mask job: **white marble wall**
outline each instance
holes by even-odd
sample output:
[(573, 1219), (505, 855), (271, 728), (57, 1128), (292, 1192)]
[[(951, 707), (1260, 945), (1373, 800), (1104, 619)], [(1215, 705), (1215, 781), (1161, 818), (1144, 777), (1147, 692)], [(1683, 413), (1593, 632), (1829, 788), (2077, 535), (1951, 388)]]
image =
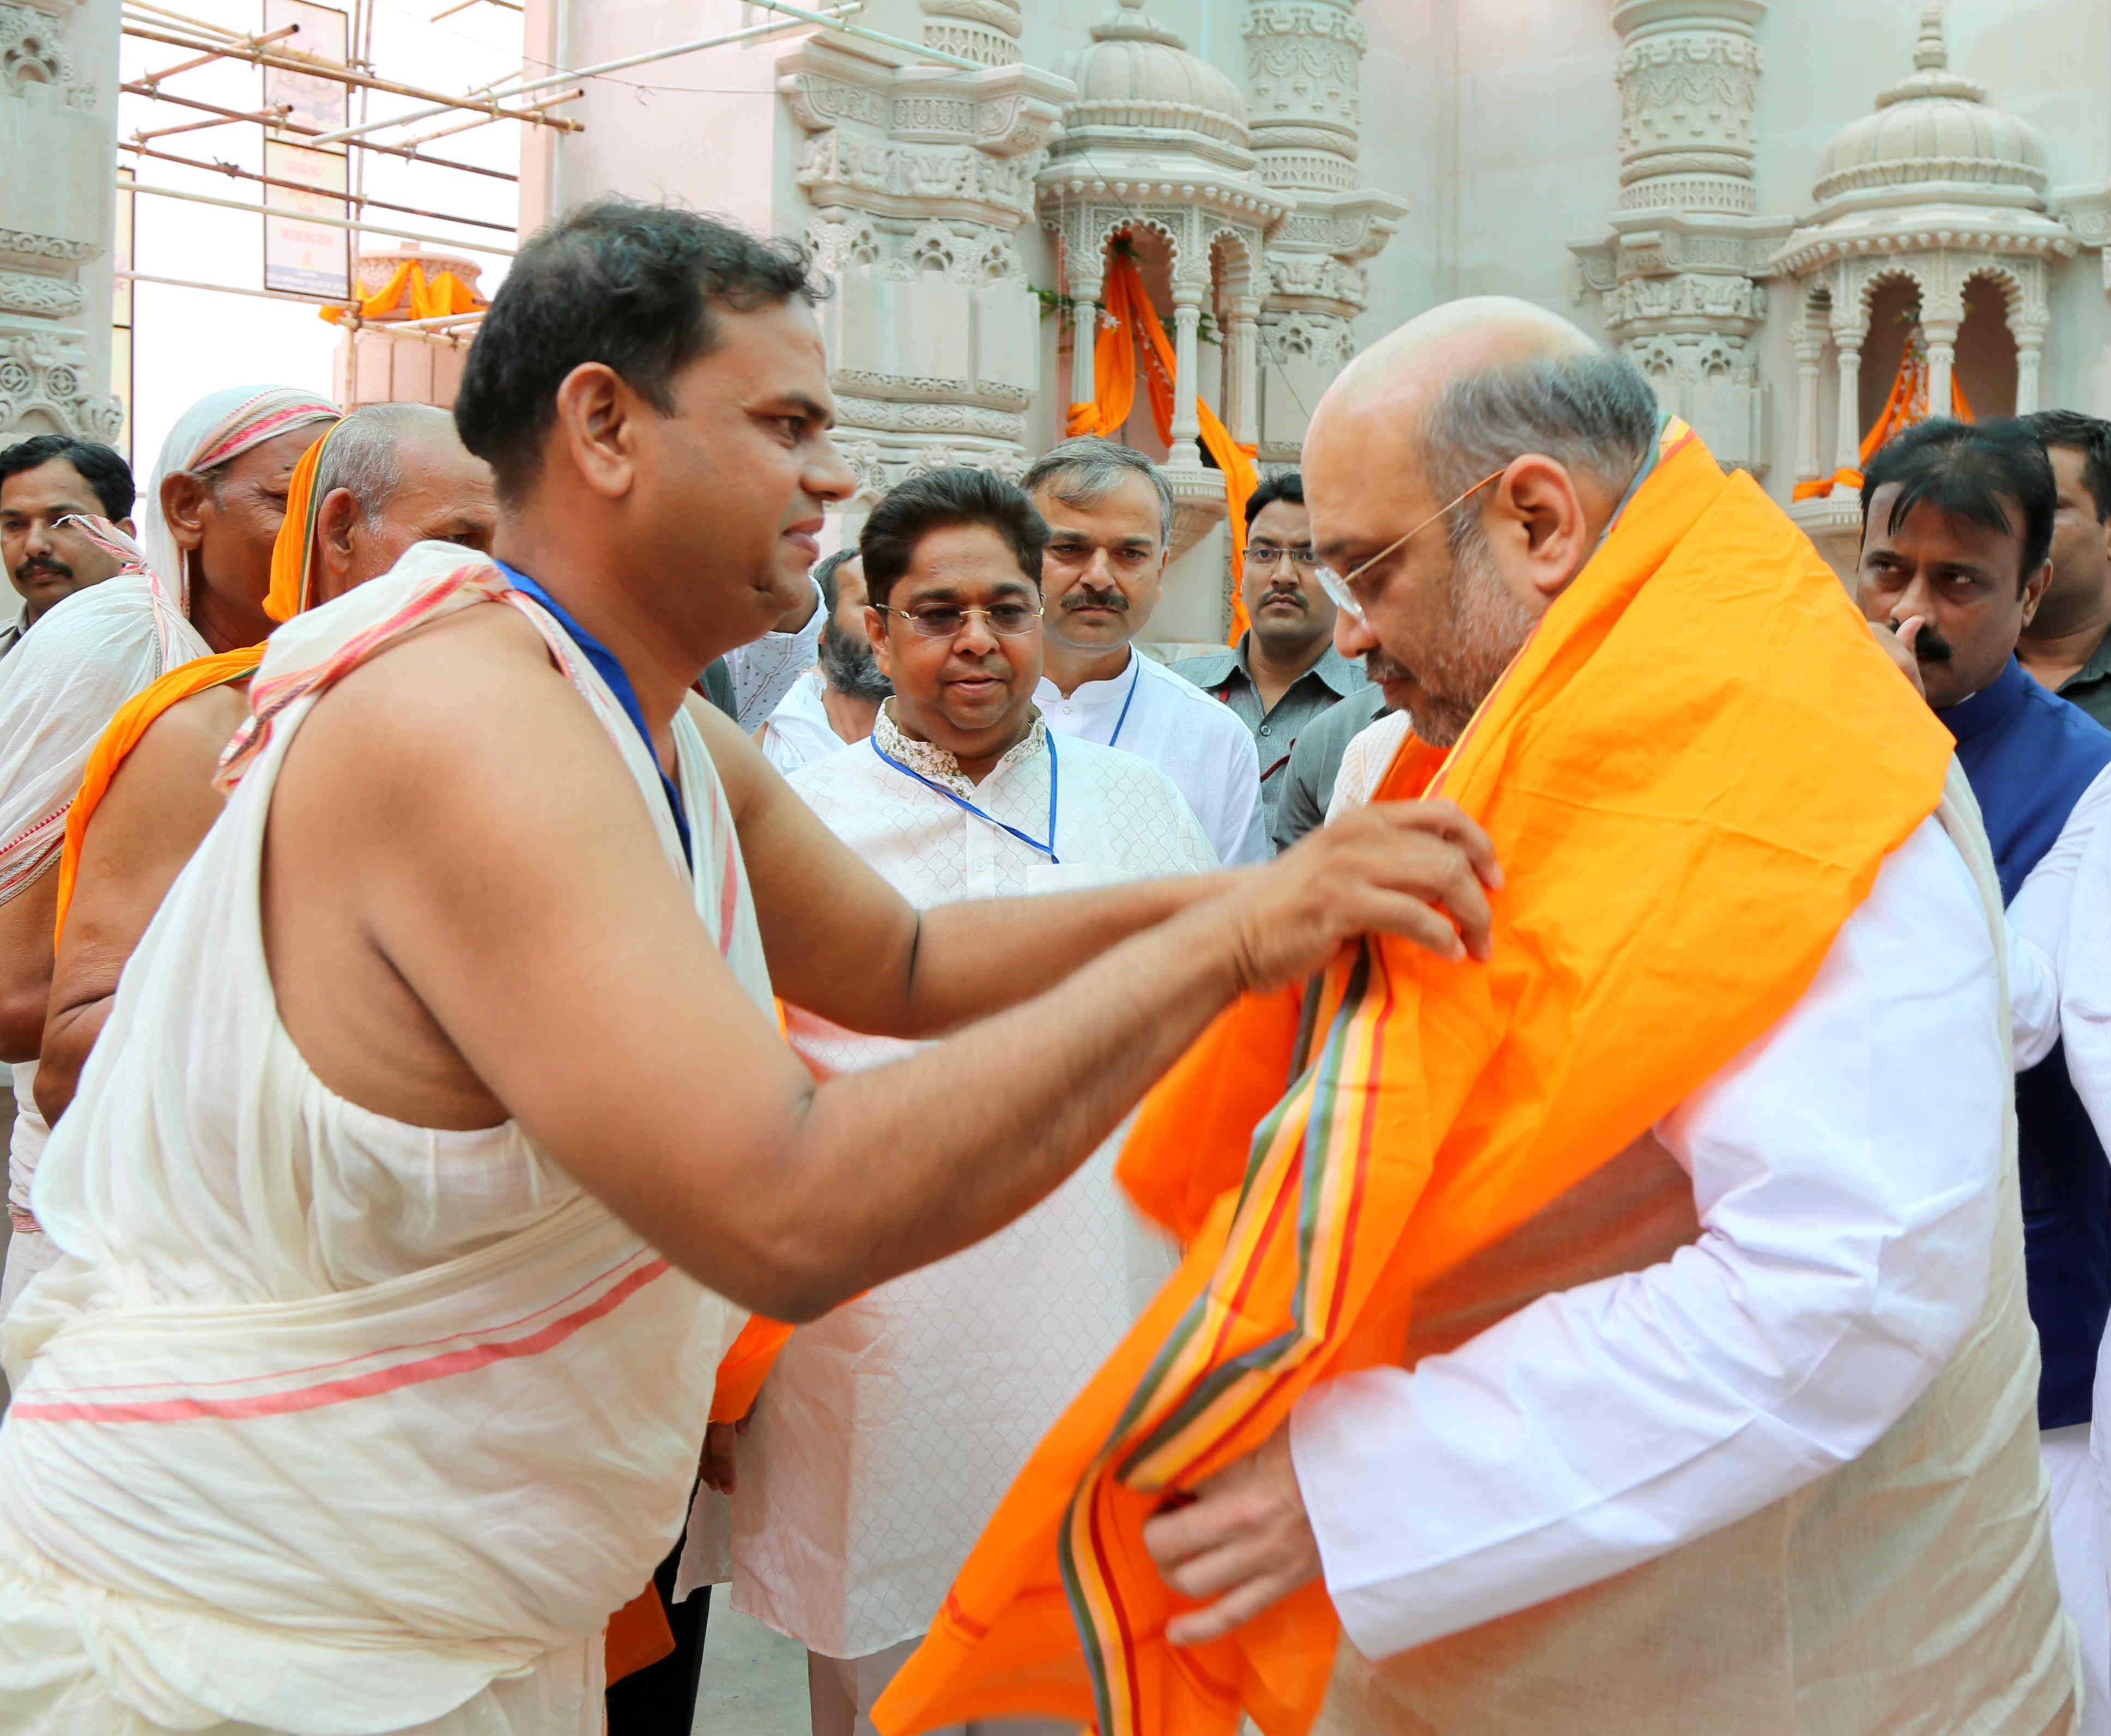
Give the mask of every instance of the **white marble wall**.
[[(1570, 242), (1604, 236), (1618, 202), (1619, 101), (1614, 73), (1621, 48), (1609, 0), (1366, 0), (1360, 183), (1401, 193), (1411, 206), (1391, 244), (1369, 265), (1369, 308), (1356, 325), (1364, 342), (1439, 300), (1470, 292), (1522, 294), (1600, 329), (1596, 297), (1577, 297)], [(802, 133), (772, 89), (780, 46), (726, 49), (639, 70), (640, 82), (703, 88), (640, 96), (597, 85), (576, 110), (589, 130), (554, 144), (556, 191), (565, 201), (608, 186), (651, 197), (666, 192), (789, 233), (802, 231), (809, 212), (790, 168)], [(1877, 92), (1910, 70), (1920, 9), (1915, 0), (1773, 0), (1756, 31), (1765, 60), (1757, 114), (1755, 178), (1759, 215), (1792, 220), (1808, 214), (1819, 154), (1839, 128), (1870, 112)], [(2036, 125), (2046, 140), (2053, 193), (2111, 186), (2111, 0), (1952, 0), (1945, 20), (1952, 67), (1989, 87), (1990, 101)], [(2111, 412), (2111, 311), (2100, 252), (2091, 247), (2053, 270), (2043, 401)], [(762, 15), (732, 0), (568, 0), (574, 61), (609, 57), (665, 37), (749, 24)], [(1770, 393), (1765, 486), (1784, 497), (1794, 478), (1795, 361), (1790, 332), (1799, 297), (1773, 282), (1765, 324), (1753, 340)], [(1244, 0), (1151, 0), (1151, 10), (1215, 64), (1242, 78)], [(1028, 63), (1066, 73), (1106, 0), (1028, 0), (1020, 47)], [(1055, 320), (1042, 320), (1037, 349), (1041, 393), (1026, 417), (1029, 451), (1055, 437), (1065, 393)], [(1028, 280), (1046, 288), (1056, 283), (1052, 237), (1031, 228), (1018, 236)], [(915, 0), (873, 0), (862, 20), (913, 38), (925, 19)], [(1836, 447), (1830, 375), (1822, 392), (1822, 450)], [(2111, 227), (2111, 197), (2096, 204), (2098, 233)], [(534, 0), (546, 20), (561, 0)]]

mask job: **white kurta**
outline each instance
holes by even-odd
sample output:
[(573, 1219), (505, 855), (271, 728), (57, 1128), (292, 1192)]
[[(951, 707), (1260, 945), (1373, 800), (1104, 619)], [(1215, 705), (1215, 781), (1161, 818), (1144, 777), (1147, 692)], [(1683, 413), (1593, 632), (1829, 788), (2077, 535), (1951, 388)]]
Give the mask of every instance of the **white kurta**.
[(1150, 761), (1169, 777), (1192, 810), (1221, 863), (1232, 867), (1268, 859), (1258, 755), (1254, 737), (1236, 714), (1173, 671), (1138, 651), (1133, 651), (1128, 668), (1110, 680), (1083, 682), (1066, 697), (1045, 677), (1037, 688), (1036, 700), (1048, 727), (1061, 735), (1121, 749)]
[[(739, 1444), (733, 1521), (734, 1605), (829, 1657), (863, 1657), (923, 1633), (1000, 1498), (1064, 1406), (1097, 1368), (1173, 1267), (1171, 1251), (1135, 1217), (1112, 1185), (1113, 1140), (1028, 1216), (975, 1247), (888, 1284), (795, 1333), (765, 1383), (751, 1431)], [(1214, 868), (1210, 846), (1172, 783), (1140, 759), (1060, 738), (1056, 848), (1061, 866), (884, 762), (868, 741), (793, 774), (792, 784), (836, 833), (918, 907)], [(901, 736), (883, 710), (874, 743), (1034, 839), (1048, 839), (1051, 741), (1039, 726), (976, 786), (959, 776), (951, 756)], [(789, 1035), (804, 1057), (832, 1072), (871, 1067), (910, 1052), (907, 1043), (854, 1035), (792, 1009)], [(1002, 1092), (1001, 1077), (964, 1083), (964, 1088)]]
[(821, 678), (817, 670), (809, 670), (797, 681), (761, 727), (756, 737), (765, 755), (779, 772), (786, 775), (840, 750), (847, 745), (835, 732), (826, 710)]
[(2000, 1129), (2009, 1088), (1995, 959), (1978, 892), (1957, 850), (1931, 818), (1885, 863), (1868, 898), (1842, 927), (1815, 981), (1782, 1021), (1662, 1122), (1657, 1136), (1691, 1175), (1702, 1236), (1665, 1264), (1544, 1297), (1444, 1356), (1352, 1374), (1314, 1389), (1293, 1412), (1292, 1449), (1337, 1609), (1360, 1651), (1382, 1658), (1601, 1580), (1747, 1516), (1866, 1451), (1905, 1412), (1971, 1329), (1982, 1306), (2001, 1168)]

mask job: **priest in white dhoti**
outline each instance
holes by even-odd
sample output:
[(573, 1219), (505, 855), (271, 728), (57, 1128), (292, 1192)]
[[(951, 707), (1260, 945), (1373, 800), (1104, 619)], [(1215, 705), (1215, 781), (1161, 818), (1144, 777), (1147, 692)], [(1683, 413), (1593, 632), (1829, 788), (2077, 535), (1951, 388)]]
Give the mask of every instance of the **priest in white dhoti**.
[(262, 639), (271, 624), (261, 610), (289, 473), (322, 423), (338, 418), (334, 406), (303, 389), (266, 386), (230, 388), (202, 398), (170, 429), (141, 507), (143, 549), (111, 526), (98, 535), (127, 565), (115, 577), (72, 596), (48, 611), (5, 664), (0, 681), (0, 1056), (12, 1066), (16, 1117), (10, 1144), (8, 1198), (13, 1232), (0, 1285), (0, 1317), (25, 1282), (53, 1258), (30, 1211), (30, 1186), (48, 1131), (32, 1096), (52, 963), (57, 874), (67, 814), (90, 751), (123, 703), (179, 663)]
[[(870, 1705), (924, 1630), (978, 1531), (1038, 1438), (1172, 1268), (1170, 1253), (1123, 1201), (1112, 1182), (1115, 1140), (1031, 1213), (982, 1244), (878, 1289), (795, 1333), (765, 1382), (750, 1432), (738, 1443), (733, 1543), (733, 1604), (808, 1646), (815, 1736), (864, 1736)], [(1033, 702), (1042, 660), (1038, 577), (1046, 528), (1025, 495), (987, 472), (956, 469), (908, 481), (878, 505), (862, 536), (874, 646), (895, 687), (868, 741), (805, 767), (790, 782), (830, 828), (917, 907), (1214, 868), (1214, 857), (1188, 808), (1166, 776), (1139, 758), (1047, 731)], [(824, 1077), (879, 1064), (909, 1052), (904, 1042), (854, 1034), (789, 1008), (790, 1040)]]

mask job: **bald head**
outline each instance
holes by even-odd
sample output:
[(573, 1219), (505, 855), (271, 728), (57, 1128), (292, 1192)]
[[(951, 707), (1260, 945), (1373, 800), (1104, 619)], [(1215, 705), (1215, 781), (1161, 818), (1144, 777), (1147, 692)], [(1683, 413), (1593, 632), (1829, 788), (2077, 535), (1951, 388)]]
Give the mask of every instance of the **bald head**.
[(490, 466), (463, 447), (448, 412), (423, 404), (384, 404), (356, 409), (341, 424), (319, 463), (311, 604), (325, 601), (385, 571), (415, 542), (429, 540), (452, 541), (480, 552), (489, 552), (496, 524), (496, 504)]
[(1346, 575), (1366, 619), (1342, 611), (1336, 644), (1345, 655), (1364, 656), (1393, 703), (1414, 713), (1418, 733), (1434, 743), (1453, 739), (1540, 615), (1590, 557), (1620, 497), (1653, 447), (1659, 414), (1652, 389), (1627, 357), (1600, 347), (1573, 324), (1540, 307), (1508, 297), (1455, 301), (1418, 317), (1358, 357), (1332, 385), (1314, 415), (1304, 451), (1304, 475), (1314, 548), (1331, 568)]

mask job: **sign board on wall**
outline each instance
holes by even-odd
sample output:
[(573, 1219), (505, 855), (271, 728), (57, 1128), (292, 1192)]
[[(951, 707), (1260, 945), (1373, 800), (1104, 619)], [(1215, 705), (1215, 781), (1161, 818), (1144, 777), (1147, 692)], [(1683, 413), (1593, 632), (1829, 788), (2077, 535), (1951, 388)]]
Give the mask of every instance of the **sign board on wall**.
[[(297, 216), (264, 217), (265, 288), (343, 300), (349, 298), (352, 273), (351, 232), (330, 222), (302, 222)], [(264, 152), (266, 206), (344, 222), (349, 216), (348, 154), (342, 148), (318, 150), (304, 144), (300, 134), (267, 129)], [(317, 132), (349, 125), (349, 87), (327, 75), (267, 66), (264, 70), (266, 107), (284, 110), (288, 123)], [(348, 18), (343, 11), (302, 0), (264, 0), (264, 33), (266, 36), (294, 25), (298, 31), (271, 44), (272, 48), (343, 66), (348, 53)]]

